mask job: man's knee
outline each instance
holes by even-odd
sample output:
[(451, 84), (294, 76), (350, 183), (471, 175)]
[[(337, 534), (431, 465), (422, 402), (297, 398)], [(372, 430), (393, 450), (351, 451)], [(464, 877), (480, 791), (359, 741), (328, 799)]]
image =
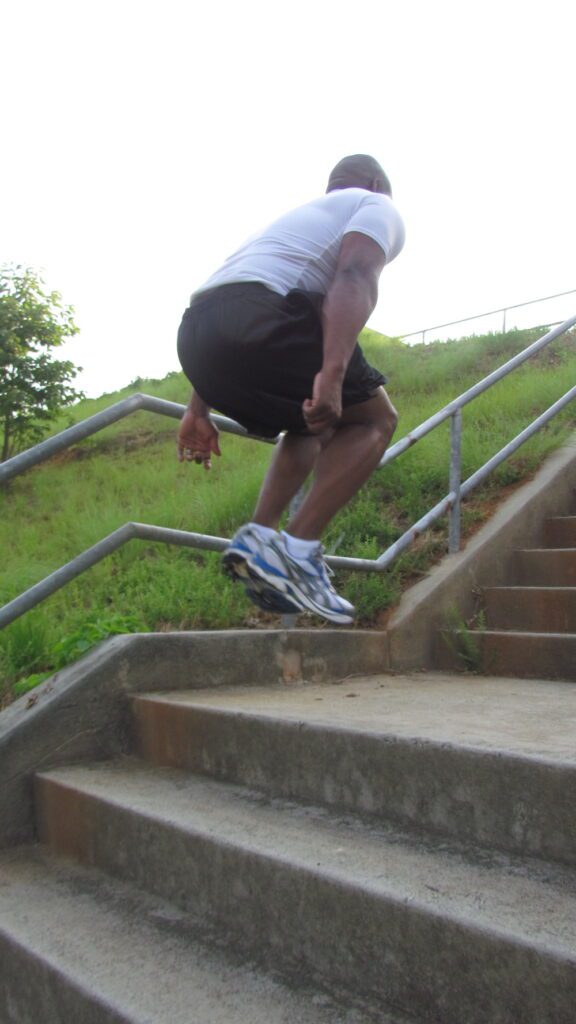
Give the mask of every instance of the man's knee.
[(398, 413), (382, 387), (375, 398), (377, 400), (367, 403), (367, 410), (371, 424), (375, 430), (384, 448), (388, 445), (396, 429), (398, 422)]
[(345, 408), (339, 426), (358, 425), (365, 427), (371, 442), (381, 448), (382, 453), (386, 448), (395, 431), (398, 421), (398, 414), (383, 388), (379, 388), (377, 392), (366, 402)]
[(389, 402), (384, 415), (384, 420), (383, 427), (389, 441), (394, 434), (398, 424), (398, 413), (394, 406)]
[(374, 410), (375, 414), (371, 417), (372, 437), (372, 443), (380, 458), (384, 454), (395, 432), (398, 422), (398, 414), (395, 408), (389, 400), (387, 396), (384, 396), (384, 400), (378, 403), (378, 407)]

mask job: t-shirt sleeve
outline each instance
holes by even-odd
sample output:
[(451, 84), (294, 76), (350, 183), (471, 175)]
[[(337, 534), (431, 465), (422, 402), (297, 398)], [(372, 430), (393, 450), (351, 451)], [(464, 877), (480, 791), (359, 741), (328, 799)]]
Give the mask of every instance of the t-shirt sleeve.
[(386, 196), (376, 193), (372, 193), (364, 199), (347, 224), (344, 233), (357, 232), (365, 234), (374, 240), (384, 250), (387, 263), (391, 262), (399, 253), (403, 247), (405, 239), (405, 231), (402, 219), (392, 201)]

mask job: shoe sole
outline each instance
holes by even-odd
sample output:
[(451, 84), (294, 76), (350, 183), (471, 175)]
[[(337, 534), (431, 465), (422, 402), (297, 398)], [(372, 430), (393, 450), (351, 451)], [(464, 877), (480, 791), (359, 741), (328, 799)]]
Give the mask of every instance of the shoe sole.
[(247, 597), (263, 611), (285, 615), (297, 615), (303, 610), (286, 596), (260, 577), (251, 572), (248, 563), (248, 556), (238, 551), (227, 551), (223, 557), (222, 562), (224, 571), (235, 583), (239, 582), (244, 586)]
[(276, 594), (268, 585), (257, 584), (252, 580), (250, 584), (245, 586), (245, 593), (249, 600), (264, 612), (274, 614), (279, 614), (283, 616), (296, 616), (301, 613), (301, 609), (292, 603)]

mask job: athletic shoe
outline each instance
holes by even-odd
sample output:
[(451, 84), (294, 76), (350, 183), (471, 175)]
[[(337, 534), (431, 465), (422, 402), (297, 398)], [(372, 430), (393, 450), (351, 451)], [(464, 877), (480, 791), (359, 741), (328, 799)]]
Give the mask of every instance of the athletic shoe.
[(304, 559), (294, 557), (288, 552), (285, 540), (282, 534), (262, 541), (247, 559), (245, 564), (248, 574), (263, 580), (294, 602), (304, 611), (311, 611), (330, 622), (337, 624), (349, 624), (353, 622), (355, 608), (337, 593), (330, 581), (330, 571), (322, 557), (323, 551), (321, 544), (317, 544)]
[[(233, 581), (242, 583), (249, 599), (264, 611), (283, 614), (298, 614), (302, 610), (300, 606), (289, 599), (284, 592), (281, 579), (277, 579), (281, 586), (275, 586), (252, 572), (249, 566), (250, 561), (254, 555), (263, 556), (266, 540), (257, 528), (252, 523), (241, 527), (232, 539), (222, 558), (223, 569)], [(269, 572), (273, 573), (273, 565), (268, 565)]]

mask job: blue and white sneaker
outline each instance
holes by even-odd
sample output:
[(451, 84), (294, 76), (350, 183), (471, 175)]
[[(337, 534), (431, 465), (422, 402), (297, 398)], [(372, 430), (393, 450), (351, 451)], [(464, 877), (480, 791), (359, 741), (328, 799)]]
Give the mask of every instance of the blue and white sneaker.
[(341, 626), (346, 626), (354, 622), (355, 607), (336, 593), (330, 581), (329, 570), (322, 556), (322, 546), (319, 542), (304, 558), (296, 558), (288, 551), (285, 539), (282, 535), (271, 532), (263, 538), (250, 523), (240, 530), (223, 556), (224, 565), (230, 571), (233, 564), (235, 575), (267, 584), (284, 599), (291, 601), (302, 611), (313, 611), (329, 622)]
[[(246, 594), (251, 601), (266, 612), (285, 614), (299, 614), (302, 608), (287, 597), (280, 575), (272, 583), (252, 571), (250, 564), (253, 557), (260, 556), (262, 562), (266, 562), (269, 574), (273, 574), (273, 565), (266, 559), (264, 550), (267, 545), (267, 539), (254, 524), (249, 523), (239, 529), (231, 541), (223, 556), (222, 561), (224, 570), (234, 582), (240, 582), (244, 585)], [(275, 533), (274, 538), (280, 536)]]
[(292, 582), (291, 597), (298, 597), (307, 608), (329, 621), (338, 624), (349, 624), (354, 621), (355, 609), (351, 603), (337, 593), (331, 581), (333, 572), (323, 558), (324, 549), (319, 541), (305, 558), (295, 557), (288, 551), (286, 541), (284, 543), (287, 559), (296, 576)]
[(254, 594), (262, 595), (262, 587), (267, 585), (264, 595), (275, 603), (277, 611), (287, 614), (303, 611), (310, 611), (333, 623), (343, 625), (353, 623), (355, 610), (352, 604), (337, 594), (330, 581), (331, 571), (323, 560), (323, 549), (319, 541), (305, 558), (296, 558), (289, 553), (283, 535), (273, 532), (263, 535), (255, 524), (247, 524), (237, 532), (223, 556), (224, 570), (235, 580), (239, 580), (245, 585), (247, 594), (254, 601)]

